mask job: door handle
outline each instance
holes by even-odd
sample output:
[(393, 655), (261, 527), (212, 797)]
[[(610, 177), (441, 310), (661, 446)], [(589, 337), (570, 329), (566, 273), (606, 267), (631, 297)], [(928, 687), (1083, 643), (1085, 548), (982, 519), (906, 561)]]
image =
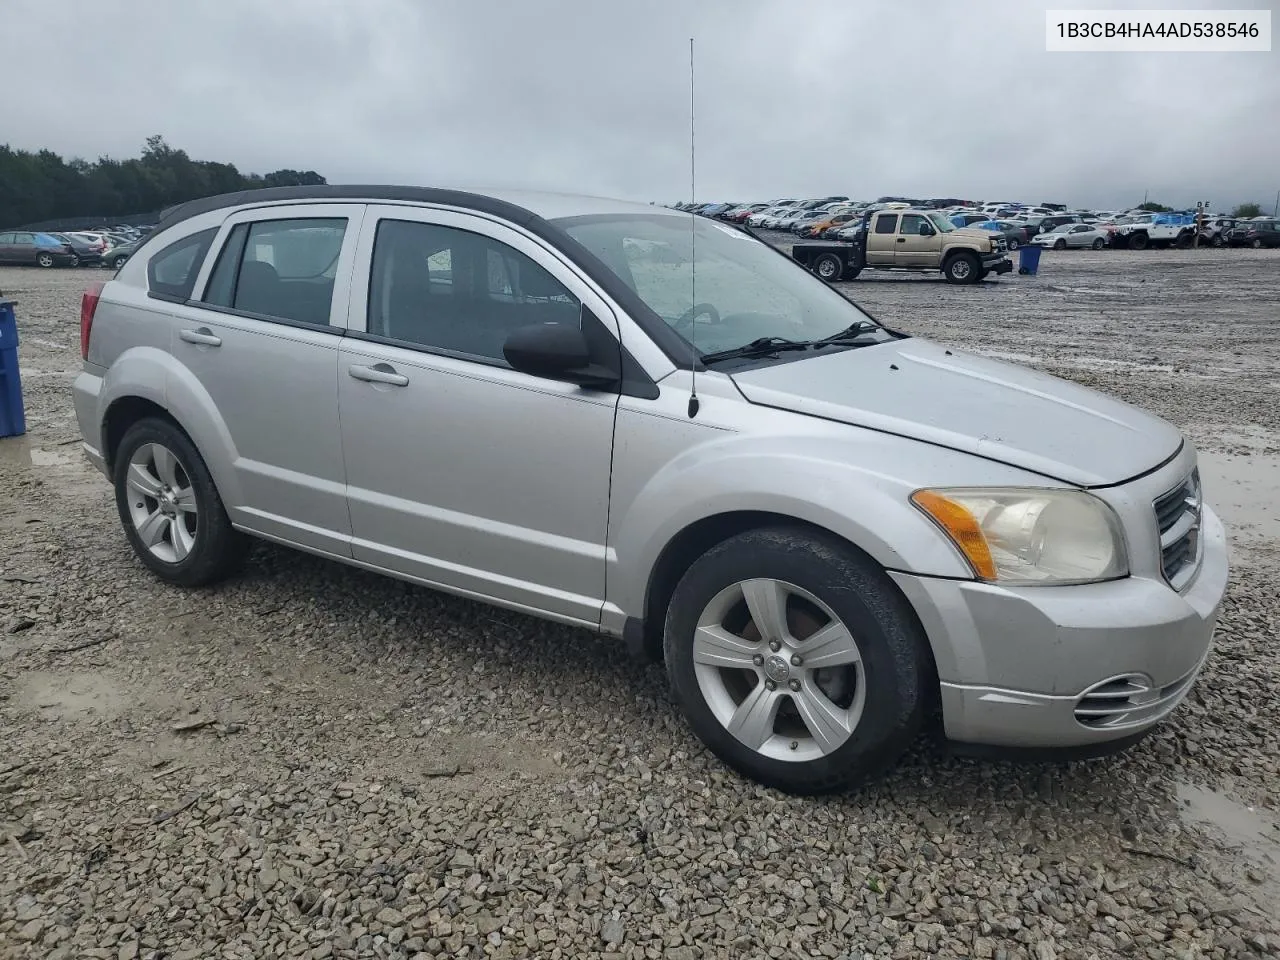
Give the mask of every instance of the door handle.
[(179, 335), (181, 340), (188, 343), (216, 347), (221, 345), (221, 338), (215, 335), (206, 327), (202, 327), (196, 330), (182, 330)]
[(907, 242), (905, 237), (900, 237), (896, 239), (897, 244), (898, 243), (903, 243)]
[(385, 363), (380, 363), (372, 366), (358, 365), (349, 366), (349, 375), (355, 379), (367, 382), (384, 384), (401, 387), (407, 386), (409, 382), (409, 377), (397, 373), (393, 367)]

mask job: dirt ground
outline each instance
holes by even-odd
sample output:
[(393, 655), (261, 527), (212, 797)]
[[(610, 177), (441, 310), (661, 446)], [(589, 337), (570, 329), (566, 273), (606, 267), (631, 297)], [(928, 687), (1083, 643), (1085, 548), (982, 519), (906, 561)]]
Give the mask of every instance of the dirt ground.
[(952, 758), (927, 738), (886, 781), (852, 795), (813, 801), (786, 797), (739, 780), (698, 745), (670, 704), (661, 668), (630, 664), (613, 642), (263, 545), (242, 577), (215, 589), (187, 593), (154, 582), (128, 551), (107, 483), (81, 459), (68, 388), (79, 367), (78, 293), (100, 271), (0, 269), (0, 292), (17, 300), (29, 436), (0, 441), (0, 958), (351, 957), (667, 957), (1236, 958), (1280, 955), (1280, 330), (1280, 251), (1046, 252), (1038, 278), (1011, 275), (968, 288), (930, 277), (868, 274), (840, 288), (887, 325), (966, 349), (1031, 365), (1146, 406), (1181, 427), (1200, 448), (1207, 496), (1229, 523), (1235, 568), (1214, 655), (1187, 701), (1163, 728), (1126, 754), (1092, 763), (1019, 765)]

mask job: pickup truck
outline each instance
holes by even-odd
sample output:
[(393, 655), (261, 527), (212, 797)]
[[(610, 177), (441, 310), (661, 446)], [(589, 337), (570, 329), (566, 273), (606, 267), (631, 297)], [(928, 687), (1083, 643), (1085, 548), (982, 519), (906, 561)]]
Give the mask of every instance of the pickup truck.
[(957, 228), (941, 212), (910, 208), (869, 212), (864, 218), (862, 231), (850, 242), (809, 242), (792, 245), (792, 257), (825, 281), (854, 280), (864, 268), (916, 271), (941, 271), (950, 283), (977, 283), (991, 273), (1002, 274), (1012, 271), (1012, 263), (1007, 256), (1007, 241), (1002, 234), (974, 228)]

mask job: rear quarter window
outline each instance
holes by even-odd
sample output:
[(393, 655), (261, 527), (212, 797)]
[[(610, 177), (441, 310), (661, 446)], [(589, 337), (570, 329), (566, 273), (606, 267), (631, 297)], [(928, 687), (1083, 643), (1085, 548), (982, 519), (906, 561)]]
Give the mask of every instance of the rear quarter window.
[(148, 260), (147, 269), (149, 295), (159, 298), (185, 301), (189, 299), (202, 264), (218, 228), (210, 228), (177, 240), (163, 248)]

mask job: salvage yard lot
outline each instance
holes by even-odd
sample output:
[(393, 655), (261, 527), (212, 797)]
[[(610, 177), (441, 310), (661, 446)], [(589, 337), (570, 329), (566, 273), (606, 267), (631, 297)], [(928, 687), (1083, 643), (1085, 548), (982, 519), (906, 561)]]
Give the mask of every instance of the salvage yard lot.
[(1082, 765), (1023, 765), (949, 758), (928, 738), (885, 780), (859, 793), (817, 801), (786, 797), (738, 779), (698, 745), (669, 702), (661, 668), (628, 663), (616, 643), (264, 545), (238, 580), (210, 591), (184, 592), (157, 584), (133, 557), (120, 530), (108, 484), (81, 460), (68, 389), (79, 366), (78, 293), (99, 271), (0, 269), (0, 292), (17, 299), (29, 436), (0, 446), (0, 957), (675, 957), (1260, 957), (1280, 952), (1280, 697), (1280, 251), (1045, 252), (1038, 278), (1011, 275), (975, 286), (873, 271), (838, 287), (889, 326), (1079, 381), (1153, 410), (1183, 428), (1202, 450), (1206, 492), (1232, 530), (1234, 571), (1216, 647), (1195, 689), (1170, 722), (1126, 755)]

